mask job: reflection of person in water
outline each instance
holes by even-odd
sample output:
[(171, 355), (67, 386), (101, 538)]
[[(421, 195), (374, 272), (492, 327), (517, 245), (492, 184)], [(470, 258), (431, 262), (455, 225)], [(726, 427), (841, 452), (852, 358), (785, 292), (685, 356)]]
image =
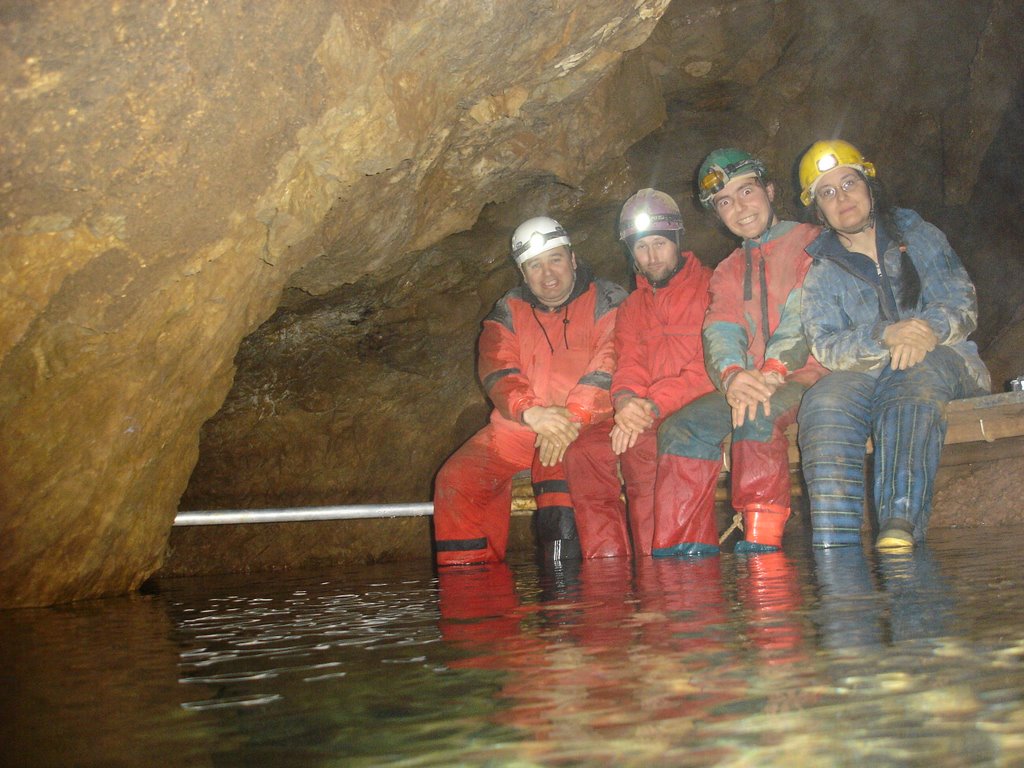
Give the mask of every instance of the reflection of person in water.
[[(636, 609), (631, 601), (623, 599), (622, 584), (630, 584), (630, 560), (623, 558), (604, 558), (564, 564), (565, 568), (545, 569), (537, 583), (523, 585), (527, 594), (539, 589), (539, 603), (520, 602), (511, 569), (504, 563), (438, 570), (442, 637), (468, 653), (465, 658), (449, 665), (456, 669), (492, 670), (500, 674), (500, 696), (506, 703), (493, 716), (494, 722), (526, 730), (535, 741), (530, 748), (544, 752), (579, 738), (580, 724), (589, 724), (595, 713), (638, 709), (631, 697), (636, 685), (631, 669), (622, 662), (622, 653), (634, 644), (635, 624), (629, 620)], [(532, 754), (538, 761), (545, 755)]]
[[(788, 663), (800, 658), (803, 640), (799, 612), (802, 602), (796, 569), (783, 551), (764, 553), (758, 556), (736, 557), (742, 567), (738, 576), (738, 587), (743, 605), (747, 608), (749, 626), (748, 635), (754, 647), (760, 651), (769, 664)], [(741, 572), (745, 565), (746, 574)]]
[(835, 649), (887, 645), (898, 642), (939, 637), (948, 632), (953, 606), (952, 594), (930, 551), (924, 546), (907, 553), (878, 556), (877, 586), (868, 562), (860, 546), (814, 550), (821, 603), (814, 617), (822, 633), (824, 646)]

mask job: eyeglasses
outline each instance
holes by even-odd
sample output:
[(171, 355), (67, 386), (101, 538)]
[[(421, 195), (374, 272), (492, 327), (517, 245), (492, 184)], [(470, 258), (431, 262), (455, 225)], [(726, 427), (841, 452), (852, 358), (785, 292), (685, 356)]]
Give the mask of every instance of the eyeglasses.
[(824, 201), (830, 201), (834, 200), (840, 188), (844, 193), (848, 193), (863, 181), (860, 176), (849, 176), (839, 183), (838, 188), (832, 185), (817, 188), (814, 193), (815, 200)]

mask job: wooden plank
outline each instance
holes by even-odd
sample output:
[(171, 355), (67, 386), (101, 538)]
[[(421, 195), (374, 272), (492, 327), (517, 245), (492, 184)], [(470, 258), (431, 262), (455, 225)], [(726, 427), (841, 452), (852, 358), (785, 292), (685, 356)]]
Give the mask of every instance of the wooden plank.
[(979, 463), (1017, 457), (1024, 456), (1024, 437), (1011, 437), (992, 442), (978, 442), (960, 443), (944, 446), (940, 461), (940, 467)]
[[(1017, 391), (952, 401), (947, 404), (945, 411), (948, 426), (940, 466), (952, 466), (1014, 457), (1024, 455), (1024, 392)], [(529, 514), (536, 509), (527, 471), (514, 479), (512, 508), (513, 514)], [(792, 485), (795, 495), (801, 491), (800, 456), (797, 440), (797, 425), (793, 424), (785, 431), (789, 444), (789, 457)], [(726, 439), (722, 447), (723, 468), (719, 478), (716, 499), (720, 501), (728, 499), (731, 437)], [(864, 452), (869, 455), (873, 449), (870, 438)]]
[(1024, 392), (1010, 392), (950, 402), (946, 407), (947, 427), (946, 445), (977, 441), (992, 442), (1000, 439), (1024, 435)]

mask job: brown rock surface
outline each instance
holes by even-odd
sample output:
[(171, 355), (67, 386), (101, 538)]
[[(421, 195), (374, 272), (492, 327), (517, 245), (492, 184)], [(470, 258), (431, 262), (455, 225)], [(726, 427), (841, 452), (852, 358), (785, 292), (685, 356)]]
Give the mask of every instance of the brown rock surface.
[[(636, 187), (656, 184), (688, 200), (696, 163), (714, 145), (737, 143), (764, 153), (786, 183), (793, 159), (812, 139), (837, 131), (870, 149), (897, 196), (948, 231), (980, 287), (984, 341), (993, 338), (1022, 304), (1021, 287), (1004, 276), (1020, 269), (1021, 73), (1020, 6), (1008, 0), (967, 4), (745, 0), (606, 0), (506, 3), (381, 1), (123, 3), (114, 0), (0, 6), (2, 221), (0, 267), (0, 606), (35, 605), (133, 590), (161, 564), (178, 499), (190, 508), (425, 500), (441, 459), (483, 422), (488, 407), (473, 377), (473, 346), (480, 318), (515, 278), (505, 256), (508, 232), (524, 216), (550, 211), (571, 228), (580, 253), (608, 277), (628, 278), (612, 229), (618, 205)], [(710, 263), (724, 255), (728, 242), (707, 220), (687, 211), (692, 246)]]

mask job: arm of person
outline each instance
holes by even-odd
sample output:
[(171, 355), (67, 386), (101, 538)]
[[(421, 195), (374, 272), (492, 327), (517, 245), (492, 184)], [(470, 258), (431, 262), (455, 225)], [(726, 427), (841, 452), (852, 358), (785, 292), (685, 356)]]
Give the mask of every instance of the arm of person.
[(931, 224), (921, 221), (908, 238), (908, 250), (918, 269), (922, 285), (923, 310), (917, 315), (928, 324), (934, 332), (940, 345), (951, 345), (965, 340), (977, 328), (977, 297), (975, 287), (955, 252), (942, 232)]
[(485, 391), (497, 410), (507, 419), (522, 422), (523, 413), (531, 407), (543, 404), (534, 392), (529, 380), (522, 370), (520, 345), (503, 298), (484, 321), (478, 347), (478, 372)]
[(792, 289), (788, 295), (781, 314), (779, 323), (766, 344), (765, 363), (760, 367), (763, 373), (775, 372), (785, 378), (789, 373), (800, 369), (806, 364), (810, 354), (810, 349), (801, 320), (802, 284)]
[(743, 322), (744, 315), (741, 298), (728, 274), (730, 263), (722, 262), (712, 275), (710, 286), (710, 304), (703, 325), (703, 351), (705, 368), (714, 386), (724, 393), (725, 389), (723, 379), (726, 373), (738, 369), (745, 370), (754, 367), (748, 351), (749, 337)]
[(598, 318), (595, 323), (593, 352), (584, 373), (573, 388), (568, 392), (566, 407), (581, 424), (587, 424), (605, 419), (612, 415), (611, 389), (612, 373), (615, 368), (614, 330), (616, 321), (617, 307), (613, 306)]
[(611, 397), (616, 409), (620, 408), (619, 403), (635, 398), (647, 398), (648, 388), (651, 382), (651, 374), (645, 359), (645, 348), (641, 318), (633, 305), (628, 300), (618, 307), (613, 334), (615, 357), (615, 367), (612, 376)]
[(883, 367), (890, 359), (889, 349), (880, 340), (886, 324), (878, 323), (853, 325), (843, 310), (843, 296), (838, 292), (848, 289), (840, 269), (826, 262), (815, 262), (809, 270), (803, 285), (801, 300), (801, 319), (811, 352), (822, 365), (831, 370), (868, 371)]

